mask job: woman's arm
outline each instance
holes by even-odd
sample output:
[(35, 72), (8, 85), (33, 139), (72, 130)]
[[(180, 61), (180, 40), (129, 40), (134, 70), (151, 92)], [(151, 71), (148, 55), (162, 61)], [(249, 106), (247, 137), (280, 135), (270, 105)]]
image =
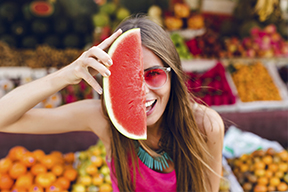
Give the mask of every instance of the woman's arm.
[[(83, 130), (92, 130), (97, 134), (97, 130), (92, 125), (91, 121), (93, 120), (99, 122), (100, 126), (105, 122), (101, 111), (101, 101), (82, 101), (52, 109), (34, 109), (33, 107), (37, 104), (51, 95), (57, 92), (66, 86), (72, 84), (77, 84), (83, 79), (95, 89), (98, 93), (102, 94), (102, 90), (100, 86), (93, 77), (95, 74), (100, 73), (104, 76), (108, 76), (110, 72), (106, 67), (112, 64), (111, 58), (109, 56), (104, 50), (108, 48), (115, 39), (121, 34), (121, 30), (119, 30), (104, 41), (100, 45), (92, 47), (92, 48), (82, 54), (79, 58), (69, 65), (49, 75), (19, 87), (10, 92), (0, 99), (0, 131), (4, 132), (23, 133), (54, 133)], [(92, 120), (88, 118), (94, 117)]]
[(209, 163), (210, 168), (212, 168), (215, 173), (208, 171), (209, 173), (209, 179), (211, 183), (211, 190), (208, 186), (209, 191), (213, 192), (217, 192), (219, 191), (220, 183), (222, 168), (222, 154), (224, 134), (224, 125), (222, 119), (218, 113), (212, 109), (204, 106), (200, 105), (197, 110), (196, 113), (196, 120), (198, 124), (199, 127), (207, 137), (207, 144), (209, 152), (211, 156)]

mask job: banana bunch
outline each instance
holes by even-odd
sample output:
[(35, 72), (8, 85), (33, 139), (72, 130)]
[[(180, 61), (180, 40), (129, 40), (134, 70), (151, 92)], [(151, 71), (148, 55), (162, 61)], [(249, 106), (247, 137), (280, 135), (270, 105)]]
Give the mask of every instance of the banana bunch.
[(259, 16), (259, 20), (262, 22), (264, 22), (267, 18), (269, 16), (273, 13), (274, 9), (274, 7), (278, 5), (279, 4), (279, 0), (257, 0), (257, 2), (255, 6), (255, 11)]

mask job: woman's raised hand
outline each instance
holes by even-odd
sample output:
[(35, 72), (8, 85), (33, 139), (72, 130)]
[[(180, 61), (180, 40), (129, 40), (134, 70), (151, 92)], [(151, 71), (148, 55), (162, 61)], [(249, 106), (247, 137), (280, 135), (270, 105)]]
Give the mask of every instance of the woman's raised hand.
[(106, 68), (110, 66), (114, 63), (111, 58), (104, 50), (108, 48), (114, 41), (123, 31), (120, 29), (117, 31), (108, 38), (98, 45), (93, 47), (86, 51), (77, 59), (69, 65), (61, 69), (62, 74), (67, 80), (69, 84), (77, 84), (83, 79), (96, 91), (100, 94), (102, 94), (102, 89), (98, 82), (93, 77), (99, 73), (103, 76), (108, 76), (112, 73)]

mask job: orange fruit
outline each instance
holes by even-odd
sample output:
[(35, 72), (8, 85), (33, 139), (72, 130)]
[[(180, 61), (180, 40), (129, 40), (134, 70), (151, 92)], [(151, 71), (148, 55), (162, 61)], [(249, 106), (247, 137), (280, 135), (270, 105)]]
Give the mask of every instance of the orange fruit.
[(67, 153), (63, 155), (63, 157), (66, 163), (73, 163), (75, 159), (74, 153), (72, 152), (68, 153)]
[(73, 164), (64, 164), (63, 166), (64, 170), (70, 169), (74, 169), (73, 166)]
[(54, 165), (51, 169), (51, 172), (55, 174), (57, 176), (61, 176), (62, 175), (64, 171), (64, 167), (62, 165), (58, 164)]
[(12, 179), (17, 179), (18, 177), (27, 173), (27, 168), (23, 163), (19, 162), (15, 162), (12, 166), (9, 171), (9, 174)]
[(40, 186), (44, 188), (49, 187), (52, 183), (51, 177), (46, 173), (42, 173), (38, 174), (35, 178), (35, 183)]
[(258, 163), (257, 161), (254, 165), (254, 168), (257, 169), (265, 169), (265, 165), (266, 166), (264, 162), (260, 161)]
[(14, 181), (7, 173), (3, 173), (2, 175), (1, 173), (0, 180), (0, 189), (3, 190), (8, 190), (13, 186), (14, 182)]
[(276, 187), (274, 186), (269, 185), (268, 187), (267, 185), (267, 191), (271, 192), (275, 192), (276, 191)]
[(27, 189), (15, 186), (13, 186), (11, 192), (28, 192), (28, 190)]
[(102, 184), (99, 188), (99, 192), (112, 192), (112, 190), (113, 190), (111, 185), (106, 183)]
[(45, 157), (44, 155), (40, 161), (43, 165), (47, 167), (47, 169), (50, 169), (56, 164), (57, 160), (55, 156), (53, 155), (45, 155)]
[(98, 167), (102, 166), (103, 162), (103, 160), (101, 156), (92, 156), (91, 159), (92, 163), (97, 167)]
[(93, 175), (97, 173), (98, 173), (98, 168), (92, 164), (88, 165), (85, 169), (86, 173), (90, 174), (88, 175)]
[(7, 173), (12, 166), (13, 163), (11, 159), (7, 158), (4, 158), (0, 160), (0, 173)]
[(59, 158), (62, 158), (63, 156), (62, 152), (58, 151), (53, 151), (49, 153), (51, 154), (49, 155), (53, 155)]
[(263, 185), (267, 185), (269, 181), (268, 182), (268, 178), (264, 177), (260, 177), (259, 179), (258, 177), (258, 184)]
[(268, 169), (274, 172), (278, 171), (278, 165), (276, 163), (272, 163), (268, 165)]
[(47, 170), (46, 166), (43, 165), (39, 163), (37, 163), (31, 167), (30, 170), (31, 173), (36, 176), (37, 175), (41, 173), (46, 173), (47, 171)]
[(23, 156), (20, 161), (25, 165), (28, 167), (30, 167), (36, 163), (36, 160), (32, 152), (27, 151), (24, 155), (23, 153)]
[(92, 184), (96, 186), (100, 186), (104, 181), (104, 176), (101, 174), (97, 174), (93, 176), (92, 179)]
[(55, 174), (51, 172), (48, 172), (46, 173), (49, 178), (53, 184), (56, 180), (56, 175)]
[[(254, 192), (266, 192), (267, 190), (267, 186), (263, 185), (261, 185), (257, 184), (254, 188)], [(100, 192), (100, 190), (98, 191)]]
[(281, 182), (277, 187), (277, 190), (280, 191), (287, 191), (288, 187), (286, 183), (285, 182)]
[(67, 190), (69, 189), (70, 185), (70, 180), (69, 180), (66, 178), (62, 176), (57, 178), (55, 183), (59, 184), (60, 185), (62, 189)]
[(281, 182), (279, 178), (274, 176), (271, 178), (270, 179), (269, 183), (272, 187), (273, 186), (277, 187), (280, 183)]
[(264, 155), (266, 156), (262, 157), (262, 161), (267, 165), (271, 164), (273, 161), (273, 160), (272, 156), (268, 155)]
[(12, 148), (11, 148), (8, 153), (8, 157), (13, 161), (20, 160), (22, 158), (23, 154), (24, 154), (28, 151), (25, 147), (21, 146), (16, 146)]
[(288, 162), (288, 151), (284, 150), (282, 150), (282, 151), (278, 153), (278, 154), (282, 160), (283, 161), (284, 161)]
[(32, 186), (33, 182), (33, 176), (32, 176), (29, 174), (24, 174), (26, 175), (22, 175), (17, 178), (15, 184), (15, 186), (21, 188), (28, 189)]
[(280, 162), (278, 165), (278, 167), (279, 171), (286, 172), (288, 172), (288, 163), (284, 162)]
[(265, 175), (265, 177), (270, 178), (273, 176), (273, 172), (270, 170), (266, 170)]
[(66, 169), (63, 174), (63, 176), (69, 180), (70, 181), (72, 181), (76, 180), (78, 174), (76, 170), (74, 169), (73, 169), (69, 168), (71, 169)]
[(34, 157), (36, 160), (36, 161), (40, 161), (42, 158), (43, 157), (46, 155), (44, 151), (40, 149), (36, 149), (38, 150), (34, 150), (32, 153)]
[(44, 188), (38, 185), (34, 184), (31, 186), (30, 187), (28, 191), (31, 192), (44, 192)]
[(55, 183), (51, 185), (50, 186), (45, 188), (45, 192), (63, 192), (63, 190), (59, 184)]

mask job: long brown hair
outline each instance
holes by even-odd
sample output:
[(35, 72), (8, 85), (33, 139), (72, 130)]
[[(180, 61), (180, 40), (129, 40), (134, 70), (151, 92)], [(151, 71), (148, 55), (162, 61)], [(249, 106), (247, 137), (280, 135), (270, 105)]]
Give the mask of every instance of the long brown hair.
[[(163, 115), (163, 120), (162, 124), (165, 128), (162, 134), (159, 144), (164, 150), (170, 154), (174, 163), (177, 181), (177, 191), (194, 191), (199, 192), (208, 191), (207, 186), (211, 186), (208, 176), (208, 164), (209, 154), (207, 148), (205, 137), (198, 128), (194, 117), (191, 102), (194, 102), (185, 85), (185, 75), (182, 69), (180, 59), (173, 43), (170, 38), (169, 34), (158, 25), (150, 20), (145, 16), (135, 16), (124, 21), (118, 26), (122, 31), (126, 31), (132, 28), (141, 28), (141, 33), (142, 45), (148, 48), (162, 60), (164, 65), (172, 67), (171, 78), (171, 87), (170, 98)], [(111, 151), (114, 162), (115, 175), (118, 182), (118, 187), (120, 191), (133, 191), (135, 188), (135, 175), (138, 165), (136, 160), (137, 158), (135, 151), (133, 140), (127, 138), (118, 132), (111, 123)], [(127, 170), (129, 158), (133, 163), (133, 178), (130, 172), (130, 168)], [(104, 106), (103, 108), (105, 114), (107, 114)]]

